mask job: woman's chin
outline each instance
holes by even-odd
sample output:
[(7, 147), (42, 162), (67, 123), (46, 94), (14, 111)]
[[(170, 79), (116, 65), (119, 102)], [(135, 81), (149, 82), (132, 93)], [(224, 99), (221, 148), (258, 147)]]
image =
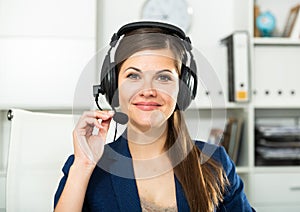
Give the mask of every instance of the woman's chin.
[(147, 130), (151, 130), (151, 128), (157, 128), (163, 126), (167, 119), (161, 111), (155, 110), (150, 113), (138, 114), (134, 114), (137, 116), (131, 120), (136, 123), (135, 124), (135, 125)]
[(134, 121), (133, 126), (134, 124), (135, 128), (139, 129), (139, 130), (144, 132), (147, 131), (148, 131), (161, 127), (162, 123), (160, 122), (161, 123), (153, 122), (154, 121), (147, 119), (149, 120), (145, 119), (141, 119), (137, 121)]
[[(153, 122), (153, 120), (145, 119), (141, 119), (137, 120), (130, 120), (129, 124), (131, 140), (132, 140), (139, 143), (145, 144), (149, 144), (154, 142), (162, 136), (166, 132), (167, 128), (167, 124), (164, 124), (167, 122)], [(139, 136), (137, 137), (131, 137), (133, 136)]]

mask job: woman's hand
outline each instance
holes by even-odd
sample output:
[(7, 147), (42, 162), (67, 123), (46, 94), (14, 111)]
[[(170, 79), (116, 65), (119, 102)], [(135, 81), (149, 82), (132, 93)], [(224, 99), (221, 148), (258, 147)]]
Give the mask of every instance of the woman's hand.
[(75, 158), (74, 162), (69, 171), (66, 183), (62, 193), (56, 206), (55, 211), (82, 211), (82, 208), (86, 191), (90, 177), (98, 161), (101, 157), (103, 153), (106, 137), (112, 117), (115, 114), (111, 111), (89, 111), (83, 113), (78, 122), (73, 132), (73, 136), (74, 154)]
[(115, 113), (112, 111), (89, 111), (83, 113), (78, 122), (73, 132), (73, 140), (75, 160), (73, 165), (87, 166), (88, 167), (94, 168), (98, 161), (101, 157), (103, 153), (105, 141), (106, 141), (106, 137), (112, 117)]

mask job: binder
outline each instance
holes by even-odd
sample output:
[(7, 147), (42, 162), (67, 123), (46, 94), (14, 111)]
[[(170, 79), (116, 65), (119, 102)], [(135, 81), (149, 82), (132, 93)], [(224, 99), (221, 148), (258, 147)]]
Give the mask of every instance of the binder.
[(249, 101), (249, 88), (250, 90), (249, 81), (250, 60), (249, 47), (249, 36), (248, 32), (244, 31), (237, 31), (222, 39), (221, 43), (227, 45), (227, 53), (228, 75), (228, 97), (230, 102), (245, 102)]

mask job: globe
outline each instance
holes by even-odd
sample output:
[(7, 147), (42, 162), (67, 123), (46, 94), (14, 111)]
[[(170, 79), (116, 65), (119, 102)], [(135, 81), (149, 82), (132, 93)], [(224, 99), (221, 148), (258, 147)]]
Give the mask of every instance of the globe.
[(262, 13), (256, 18), (256, 25), (258, 29), (263, 37), (270, 37), (275, 28), (276, 24), (276, 20), (274, 16), (271, 12), (267, 11)]

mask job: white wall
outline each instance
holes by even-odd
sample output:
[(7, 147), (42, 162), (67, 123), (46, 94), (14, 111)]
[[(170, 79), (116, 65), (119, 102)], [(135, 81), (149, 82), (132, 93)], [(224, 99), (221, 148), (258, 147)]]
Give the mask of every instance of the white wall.
[(7, 109), (11, 107), (18, 107), (32, 109), (50, 109), (71, 108), (73, 99), (74, 91), (79, 75), (90, 58), (94, 55), (96, 47), (96, 0), (66, 0), (62, 1), (56, 0), (0, 0), (0, 109)]

